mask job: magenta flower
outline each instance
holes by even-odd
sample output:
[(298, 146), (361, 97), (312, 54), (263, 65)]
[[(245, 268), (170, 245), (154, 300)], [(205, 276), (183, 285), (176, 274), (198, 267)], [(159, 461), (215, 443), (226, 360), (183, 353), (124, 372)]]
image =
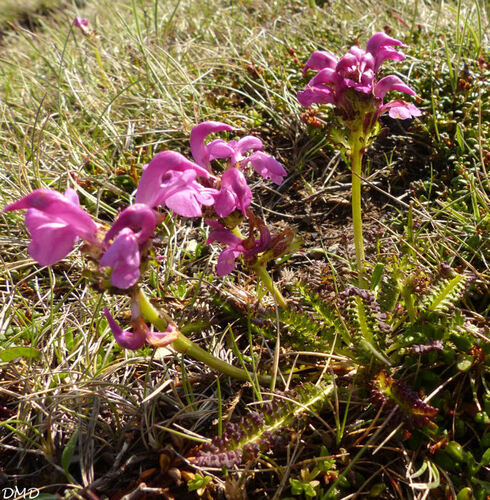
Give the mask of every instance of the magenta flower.
[(109, 241), (114, 238), (113, 242), (107, 249), (99, 261), (99, 266), (112, 268), (111, 285), (121, 289), (126, 289), (136, 284), (140, 276), (141, 252), (143, 246), (151, 236), (156, 226), (156, 219), (153, 210), (144, 204), (135, 204), (125, 209), (120, 215), (106, 235), (104, 241), (104, 246), (108, 245)]
[(211, 243), (217, 241), (228, 246), (221, 252), (217, 262), (217, 268), (216, 268), (218, 276), (223, 276), (232, 272), (236, 266), (236, 259), (241, 255), (245, 255), (246, 251), (243, 245), (243, 240), (228, 230), (221, 226), (222, 227), (211, 231), (205, 245), (210, 245)]
[(335, 69), (337, 64), (338, 60), (336, 56), (328, 52), (322, 51), (314, 51), (306, 63), (303, 71), (304, 75), (310, 69), (318, 71), (326, 68)]
[(215, 196), (215, 210), (219, 217), (226, 217), (236, 210), (240, 210), (246, 218), (246, 210), (251, 205), (252, 193), (242, 172), (235, 168), (230, 168), (224, 172), (221, 178), (221, 188)]
[(140, 263), (141, 257), (137, 238), (134, 232), (128, 228), (124, 228), (118, 234), (112, 243), (101, 258), (98, 264), (102, 267), (112, 267), (111, 281), (112, 285), (121, 289), (127, 289), (134, 285), (138, 280), (140, 276)]
[[(190, 143), (192, 156), (197, 164), (211, 171), (211, 160), (218, 158), (225, 158), (229, 156), (221, 156), (220, 150), (216, 147), (212, 152), (212, 146), (208, 145), (205, 145), (204, 141), (207, 136), (215, 132), (236, 130), (233, 127), (224, 123), (212, 121), (205, 121), (193, 127), (190, 136)], [(223, 154), (227, 154), (226, 150)]]
[(76, 16), (73, 21), (73, 25), (78, 28), (82, 29), (88, 27), (89, 23), (88, 19), (82, 18), (78, 16)]
[(97, 243), (97, 226), (91, 218), (79, 205), (78, 197), (75, 191), (71, 189), (67, 189), (64, 194), (48, 189), (38, 189), (28, 195), (4, 208), (3, 212), (22, 209), (27, 209), (25, 221), (31, 236), (31, 241), (28, 247), (29, 255), (41, 265), (51, 265), (63, 259), (73, 248), (79, 237), (91, 243)]
[(402, 61), (406, 58), (404, 54), (392, 48), (394, 46), (403, 46), (402, 42), (390, 37), (381, 31), (371, 36), (367, 43), (366, 51), (372, 54), (375, 60), (374, 71), (377, 72), (381, 64), (387, 59), (398, 61)]
[[(369, 40), (365, 51), (357, 46), (352, 47), (348, 53), (338, 60), (332, 54), (320, 51), (314, 52), (305, 65), (305, 72), (310, 69), (319, 71), (309, 82), (305, 90), (298, 92), (298, 101), (304, 106), (310, 106), (315, 103), (322, 104), (333, 104), (339, 111), (343, 121), (358, 124), (360, 118), (366, 131), (366, 124), (372, 127), (381, 114), (388, 111), (392, 117), (405, 118), (418, 116), (422, 113), (413, 105), (397, 101), (395, 105), (382, 103), (386, 94), (393, 90), (415, 95), (415, 92), (394, 75), (387, 76), (377, 81), (377, 75), (380, 65), (387, 59), (401, 61), (405, 59), (404, 54), (394, 49), (393, 46), (401, 46), (401, 42), (380, 32), (373, 35)], [(367, 119), (359, 114), (371, 114)]]
[(163, 347), (172, 343), (177, 337), (179, 333), (175, 325), (170, 323), (165, 332), (155, 332), (150, 330), (139, 313), (139, 309), (135, 302), (132, 305), (132, 318), (131, 323), (134, 331), (123, 330), (114, 319), (109, 312), (108, 308), (104, 308), (104, 313), (106, 317), (117, 344), (126, 349), (136, 350), (143, 346), (147, 342), (152, 345), (159, 347)]
[(280, 185), (287, 173), (281, 163), (271, 156), (261, 151), (256, 151), (244, 162), (249, 162), (253, 169), (265, 179), (271, 179), (275, 184)]
[(198, 176), (205, 179), (212, 177), (206, 169), (192, 162), (179, 153), (170, 151), (165, 151), (156, 155), (146, 167), (141, 177), (136, 194), (135, 201), (153, 207), (164, 205), (178, 214), (187, 217), (196, 217), (202, 215), (202, 205), (209, 206), (214, 204), (214, 196), (218, 192), (214, 189), (204, 187), (196, 180)]
[[(221, 139), (216, 139), (207, 144), (204, 143), (205, 138), (212, 133), (227, 130), (235, 130), (234, 128), (221, 122), (208, 121), (200, 124), (194, 127), (191, 133), (191, 150), (194, 160), (200, 165), (209, 169), (212, 161), (219, 158), (228, 160), (228, 167), (243, 168), (250, 164), (254, 170), (265, 178), (269, 178), (277, 184), (281, 184), (283, 179), (287, 174), (284, 168), (277, 160), (263, 152), (263, 144), (261, 140), (253, 136), (246, 136), (237, 141), (233, 140), (227, 142)], [(245, 154), (251, 151), (253, 153), (247, 157)]]
[[(232, 272), (236, 266), (236, 260), (239, 256), (243, 256), (246, 261), (252, 262), (258, 254), (269, 249), (272, 241), (272, 237), (265, 224), (261, 223), (258, 228), (261, 236), (257, 239), (250, 237), (244, 240), (233, 233), (214, 220), (205, 221), (213, 228), (208, 237), (205, 245), (208, 245), (215, 241), (223, 244), (227, 246), (220, 254), (218, 258), (216, 271), (219, 276), (223, 276)], [(252, 218), (251, 231), (253, 232), (255, 217)]]
[(137, 240), (140, 245), (145, 243), (151, 236), (156, 226), (156, 219), (155, 214), (151, 208), (144, 204), (135, 203), (123, 210), (105, 236), (104, 241), (104, 245), (107, 245), (109, 241), (123, 229), (126, 228), (130, 228), (135, 235)]
[(135, 350), (143, 346), (146, 340), (148, 328), (144, 321), (135, 321), (136, 319), (132, 321), (134, 329), (134, 331), (127, 331), (122, 329), (110, 314), (108, 308), (104, 308), (104, 313), (106, 317), (117, 344), (126, 349)]

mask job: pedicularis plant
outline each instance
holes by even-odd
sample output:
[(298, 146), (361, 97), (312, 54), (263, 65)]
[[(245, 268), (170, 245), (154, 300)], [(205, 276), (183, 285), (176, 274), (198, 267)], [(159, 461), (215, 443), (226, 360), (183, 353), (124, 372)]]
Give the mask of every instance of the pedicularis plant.
[[(207, 121), (194, 126), (190, 135), (191, 160), (176, 151), (161, 151), (143, 169), (132, 205), (123, 210), (109, 228), (97, 223), (80, 207), (77, 193), (69, 187), (63, 194), (49, 189), (38, 189), (4, 208), (4, 212), (27, 209), (25, 222), (32, 237), (28, 252), (39, 264), (49, 266), (66, 257), (80, 238), (85, 242), (80, 248), (91, 265), (90, 279), (98, 290), (131, 295), (131, 330), (123, 330), (105, 307), (104, 312), (117, 343), (124, 348), (135, 350), (147, 343), (156, 346), (172, 345), (177, 351), (187, 354), (226, 374), (246, 381), (249, 377), (247, 373), (214, 357), (188, 339), (180, 332), (168, 313), (156, 311), (140, 286), (142, 274), (152, 261), (152, 239), (165, 216), (161, 209), (167, 209), (180, 217), (195, 218), (202, 217), (211, 229), (206, 244), (217, 242), (224, 246), (217, 260), (216, 271), (219, 276), (231, 274), (239, 258), (270, 293), (279, 307), (286, 309), (288, 304), (267, 271), (267, 263), (297, 249), (299, 245), (291, 228), (274, 234), (251, 209), (252, 193), (246, 178), (253, 171), (280, 186), (287, 173), (283, 166), (265, 151), (261, 140), (252, 135), (228, 141), (218, 138), (207, 142), (208, 135), (224, 132), (235, 134), (237, 130), (231, 125), (213, 121)], [(307, 62), (303, 72), (317, 71), (305, 90), (298, 93), (298, 100), (304, 106), (315, 104), (333, 104), (337, 123), (335, 136), (351, 160), (352, 174), (352, 206), (357, 268), (361, 287), (364, 282), (364, 258), (361, 211), (362, 159), (364, 152), (379, 131), (379, 117), (385, 113), (397, 118), (410, 118), (422, 114), (415, 106), (399, 100), (384, 103), (385, 94), (393, 90), (415, 95), (396, 75), (379, 78), (380, 65), (387, 59), (401, 61), (406, 57), (392, 47), (403, 44), (383, 33), (376, 33), (368, 40), (366, 51), (356, 46), (340, 59), (328, 52), (315, 51)], [(94, 37), (86, 19), (76, 18), (73, 24), (87, 37)], [(245, 237), (240, 230), (241, 223), (248, 223), (248, 233)], [(270, 377), (263, 376), (261, 381), (268, 382)]]
[(310, 80), (305, 90), (298, 93), (298, 100), (304, 106), (315, 104), (328, 104), (333, 105), (338, 128), (332, 129), (332, 137), (350, 159), (352, 172), (352, 213), (357, 267), (360, 285), (364, 285), (364, 250), (362, 230), (361, 201), (362, 160), (366, 149), (372, 142), (380, 130), (379, 117), (386, 113), (393, 118), (406, 119), (422, 115), (420, 110), (415, 105), (397, 99), (384, 104), (385, 95), (393, 90), (415, 95), (414, 91), (404, 84), (400, 78), (394, 75), (379, 78), (380, 67), (386, 59), (401, 61), (405, 59), (404, 54), (392, 48), (403, 44), (399, 41), (381, 32), (373, 35), (367, 42), (366, 50), (353, 46), (348, 53), (339, 59), (333, 54), (323, 51), (315, 51), (308, 60), (304, 68), (305, 75), (311, 69), (319, 72)]
[[(385, 60), (402, 61), (405, 57), (397, 48), (403, 43), (380, 32), (369, 39), (365, 50), (355, 46), (339, 59), (329, 52), (315, 51), (308, 60), (303, 73), (317, 72), (297, 97), (301, 106), (328, 105), (333, 109), (331, 136), (350, 160), (352, 172), (352, 212), (358, 285), (330, 291), (313, 283), (292, 283), (290, 289), (295, 301), (290, 307), (267, 271), (268, 263), (300, 248), (293, 229), (273, 231), (251, 210), (253, 193), (247, 182), (253, 172), (280, 186), (287, 174), (282, 164), (265, 152), (261, 139), (248, 135), (227, 141), (214, 134), (240, 135), (232, 125), (209, 120), (194, 126), (189, 137), (192, 160), (175, 151), (160, 151), (143, 169), (132, 205), (121, 211), (110, 226), (96, 222), (80, 206), (77, 193), (69, 187), (63, 194), (50, 189), (39, 189), (6, 206), (2, 211), (26, 210), (25, 222), (31, 235), (29, 254), (41, 265), (50, 266), (65, 258), (81, 238), (88, 269), (87, 276), (96, 290), (131, 297), (131, 327), (123, 330), (106, 307), (104, 313), (116, 342), (125, 349), (137, 350), (144, 345), (168, 346), (236, 379), (251, 380), (250, 373), (214, 357), (185, 336), (173, 321), (171, 311), (157, 311), (141, 286), (147, 269), (157, 260), (151, 247), (161, 224), (169, 217), (201, 218), (210, 229), (206, 243), (223, 245), (215, 266), (218, 277), (232, 273), (239, 261), (246, 271), (251, 271), (271, 295), (278, 309), (248, 323), (249, 329), (271, 337), (268, 325), (284, 324), (294, 349), (329, 352), (345, 361), (343, 376), (334, 385), (333, 375), (325, 376), (316, 384), (296, 384), (294, 390), (281, 394), (276, 393), (237, 423), (229, 423), (218, 437), (190, 452), (189, 460), (197, 465), (231, 467), (253, 460), (287, 440), (285, 429), (300, 426), (304, 412), (319, 408), (342, 388), (342, 384), (358, 376), (360, 389), (368, 393), (371, 406), (390, 411), (387, 421), (395, 415), (414, 430), (421, 442), (426, 437), (444, 447), (452, 435), (434, 422), (443, 404), (432, 406), (397, 375), (399, 366), (419, 371), (420, 357), (460, 356), (455, 366), (462, 372), (475, 368), (474, 382), (481, 375), (485, 352), (475, 345), (469, 354), (464, 314), (447, 314), (465, 291), (472, 278), (444, 267), (435, 279), (425, 276), (415, 263), (393, 256), (393, 261), (375, 266), (368, 291), (362, 230), (361, 191), (363, 155), (380, 130), (379, 118), (387, 112), (392, 118), (409, 119), (422, 114), (414, 105), (398, 99), (385, 102), (388, 92), (399, 91), (414, 96), (415, 92), (395, 75), (381, 77), (380, 68)], [(351, 461), (340, 474), (336, 472), (336, 460), (324, 450), (313, 470), (301, 469), (302, 481), (291, 479), (292, 494), (316, 495), (319, 483), (315, 478), (321, 474), (337, 479), (322, 498), (335, 498), (334, 485), (345, 479), (355, 460)], [(85, 19), (76, 18), (74, 24), (92, 43), (102, 78), (108, 81), (98, 49), (97, 36)], [(457, 457), (466, 464), (469, 475), (479, 468), (468, 452)], [(259, 383), (274, 385), (276, 374), (258, 376)], [(338, 422), (337, 447), (340, 443), (345, 423)], [(446, 446), (455, 453), (457, 443)], [(375, 427), (377, 416), (365, 433)]]
[[(247, 381), (248, 373), (214, 357), (185, 337), (177, 328), (168, 314), (157, 312), (139, 285), (143, 271), (152, 260), (151, 249), (153, 236), (164, 216), (158, 208), (166, 208), (178, 215), (191, 218), (204, 217), (211, 230), (207, 243), (218, 242), (225, 246), (218, 259), (216, 269), (218, 275), (223, 276), (234, 270), (237, 258), (242, 257), (244, 264), (252, 270), (281, 307), (286, 307), (286, 302), (268, 274), (266, 266), (269, 261), (291, 251), (295, 244), (294, 234), (291, 230), (272, 235), (265, 223), (251, 211), (252, 192), (247, 182), (247, 175), (254, 171), (280, 185), (287, 173), (284, 167), (271, 156), (265, 153), (262, 141), (251, 135), (227, 142), (222, 139), (205, 142), (210, 134), (224, 131), (233, 132), (234, 128), (226, 123), (207, 121), (194, 127), (189, 138), (194, 162), (175, 151), (164, 151), (158, 154), (145, 166), (135, 196), (135, 202), (120, 213), (109, 229), (97, 223), (80, 207), (77, 193), (69, 187), (63, 194), (49, 189), (38, 189), (4, 208), (4, 212), (27, 209), (25, 221), (32, 238), (29, 247), (29, 253), (39, 264), (49, 266), (58, 262), (70, 253), (79, 238), (84, 241), (81, 250), (92, 264), (91, 279), (100, 292), (106, 290), (131, 296), (131, 330), (123, 330), (105, 307), (104, 312), (117, 343), (124, 348), (135, 350), (147, 343), (159, 347), (171, 344), (176, 350), (187, 354), (222, 372)], [(249, 233), (247, 237), (240, 235), (239, 224), (248, 221)], [(220, 162), (222, 173), (213, 172), (213, 164)]]

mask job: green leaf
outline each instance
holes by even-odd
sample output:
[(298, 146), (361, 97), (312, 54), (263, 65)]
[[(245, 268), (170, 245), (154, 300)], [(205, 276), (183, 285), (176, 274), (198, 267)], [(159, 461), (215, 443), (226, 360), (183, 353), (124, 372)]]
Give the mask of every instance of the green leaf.
[(67, 478), (71, 481), (71, 476), (69, 472), (69, 467), (71, 463), (77, 444), (79, 429), (76, 429), (72, 436), (71, 436), (64, 449), (61, 458), (61, 464)]
[(301, 481), (294, 479), (289, 478), (291, 479), (289, 479), (291, 487), (291, 491), (293, 495), (299, 495), (303, 493), (303, 484)]
[(10, 362), (18, 358), (37, 359), (41, 356), (41, 352), (35, 348), (29, 347), (14, 347), (5, 349), (0, 352), (0, 359), (3, 361)]
[(490, 448), (488, 448), (483, 454), (482, 459), (480, 463), (480, 467), (485, 467), (490, 464)]
[(370, 283), (370, 290), (375, 290), (378, 286), (379, 285), (384, 271), (384, 267), (385, 267), (383, 263), (378, 263), (375, 267), (373, 271)]
[(469, 356), (461, 356), (458, 360), (456, 365), (458, 370), (463, 372), (467, 372), (472, 366), (474, 362), (474, 358), (473, 357), (468, 355)]

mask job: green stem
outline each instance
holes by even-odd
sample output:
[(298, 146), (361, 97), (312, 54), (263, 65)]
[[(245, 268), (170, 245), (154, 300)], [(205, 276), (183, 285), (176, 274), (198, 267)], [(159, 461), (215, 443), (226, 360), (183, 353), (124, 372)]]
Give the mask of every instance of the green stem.
[(94, 39), (93, 45), (95, 58), (101, 74), (103, 79), (106, 84), (110, 85), (110, 82), (104, 70), (103, 64), (98, 45), (98, 41)]
[[(189, 356), (224, 374), (240, 380), (247, 381), (251, 381), (251, 375), (245, 370), (236, 367), (212, 355), (203, 349), (179, 332), (177, 337), (171, 345), (176, 351)], [(139, 303), (143, 317), (160, 331), (165, 331), (169, 322), (171, 322), (171, 318), (164, 313), (161, 314), (155, 309), (142, 290), (140, 289), (135, 296)], [(270, 384), (271, 376), (259, 376), (258, 379), (261, 384), (266, 385)]]
[(364, 262), (365, 258), (363, 241), (362, 222), (361, 194), (362, 174), (362, 164), (363, 150), (365, 146), (363, 141), (358, 133), (353, 133), (351, 140), (351, 156), (352, 178), (352, 212), (355, 250), (356, 254), (356, 262), (359, 278), (359, 286), (364, 289), (367, 285), (364, 278)]
[(286, 309), (288, 306), (286, 299), (282, 295), (278, 288), (277, 288), (270, 275), (263, 264), (257, 263), (250, 267), (256, 272), (256, 273), (261, 282), (272, 295), (276, 299), (277, 303), (281, 308)]

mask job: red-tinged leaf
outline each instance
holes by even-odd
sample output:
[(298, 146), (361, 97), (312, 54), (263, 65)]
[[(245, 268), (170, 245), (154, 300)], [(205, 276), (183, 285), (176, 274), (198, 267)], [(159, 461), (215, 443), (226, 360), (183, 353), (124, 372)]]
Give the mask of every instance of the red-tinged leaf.
[(397, 405), (405, 421), (416, 427), (420, 427), (429, 424), (433, 418), (437, 415), (438, 409), (434, 408), (422, 401), (416, 392), (401, 380), (396, 380), (384, 370), (381, 370), (371, 383), (371, 397), (374, 402), (380, 405), (384, 404), (391, 408)]

